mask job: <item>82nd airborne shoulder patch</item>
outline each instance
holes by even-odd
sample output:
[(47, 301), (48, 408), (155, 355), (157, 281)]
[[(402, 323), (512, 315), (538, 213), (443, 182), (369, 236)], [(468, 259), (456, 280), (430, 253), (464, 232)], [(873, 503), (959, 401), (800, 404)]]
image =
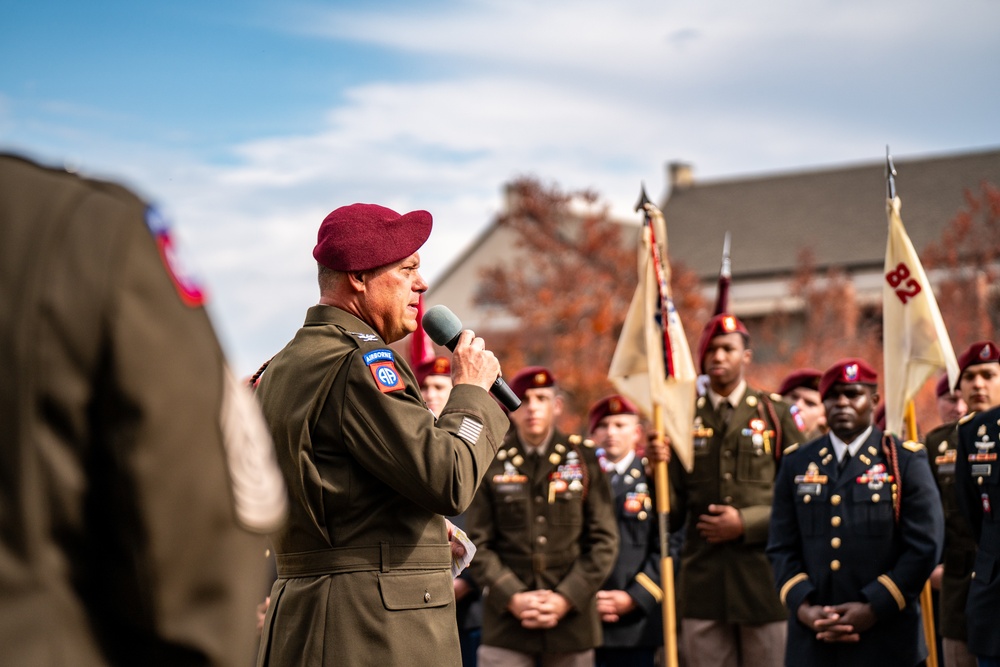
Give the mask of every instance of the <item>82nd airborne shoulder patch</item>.
[(364, 361), (370, 370), (377, 386), (384, 393), (405, 389), (402, 379), (394, 365), (394, 353), (388, 349), (378, 349), (366, 353), (363, 357)]

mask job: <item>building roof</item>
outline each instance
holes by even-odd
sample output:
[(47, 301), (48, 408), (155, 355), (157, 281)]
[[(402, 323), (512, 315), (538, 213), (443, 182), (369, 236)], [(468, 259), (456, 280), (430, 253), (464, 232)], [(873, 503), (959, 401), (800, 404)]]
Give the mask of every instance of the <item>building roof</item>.
[[(887, 234), (885, 160), (852, 166), (674, 185), (661, 209), (668, 225), (671, 257), (694, 270), (703, 281), (717, 279), (725, 232), (732, 231), (732, 270), (734, 279), (787, 275), (797, 268), (800, 250), (811, 248), (817, 268), (835, 266), (851, 269), (883, 266)], [(915, 159), (896, 158), (896, 191), (902, 202), (901, 217), (916, 250), (921, 253), (928, 243), (938, 240), (944, 227), (965, 204), (964, 190), (977, 192), (984, 181), (1000, 186), (1000, 149)]]

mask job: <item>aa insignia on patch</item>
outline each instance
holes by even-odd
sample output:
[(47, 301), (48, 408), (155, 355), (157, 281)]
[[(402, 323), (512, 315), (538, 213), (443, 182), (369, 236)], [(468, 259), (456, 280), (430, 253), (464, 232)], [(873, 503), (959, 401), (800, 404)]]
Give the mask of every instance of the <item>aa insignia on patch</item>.
[(394, 364), (394, 353), (388, 349), (378, 349), (365, 354), (363, 358), (370, 370), (378, 388), (384, 393), (400, 390), (406, 388)]

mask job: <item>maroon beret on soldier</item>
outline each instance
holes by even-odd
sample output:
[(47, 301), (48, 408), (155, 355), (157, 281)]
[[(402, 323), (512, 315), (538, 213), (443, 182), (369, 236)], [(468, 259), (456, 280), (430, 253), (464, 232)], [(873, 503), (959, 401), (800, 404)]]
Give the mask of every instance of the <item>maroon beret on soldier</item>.
[(620, 395), (611, 395), (600, 400), (591, 407), (588, 413), (588, 432), (592, 434), (596, 429), (602, 419), (609, 416), (626, 414), (627, 415), (639, 415), (639, 411), (638, 407), (626, 398)]
[[(990, 341), (979, 341), (969, 346), (958, 358), (959, 376), (970, 366), (989, 363), (1000, 363), (1000, 350), (994, 342)], [(956, 381), (955, 389), (958, 389), (958, 381)]]
[(783, 379), (777, 393), (783, 396), (795, 389), (801, 387), (807, 388), (813, 390), (818, 390), (819, 386), (819, 381), (822, 375), (821, 371), (810, 368), (804, 368), (792, 372)]
[(539, 366), (530, 366), (519, 371), (508, 384), (517, 397), (523, 400), (526, 392), (529, 389), (551, 387), (556, 384), (555, 378), (551, 371), (546, 368)]
[(698, 362), (702, 372), (704, 372), (704, 357), (707, 351), (709, 344), (714, 337), (738, 332), (744, 336), (744, 340), (748, 343), (750, 337), (747, 328), (734, 314), (722, 313), (711, 318), (702, 331), (698, 346)]
[(401, 215), (385, 207), (373, 204), (356, 203), (333, 210), (323, 221), (317, 235), (318, 240), (312, 254), (316, 261), (330, 269), (344, 272), (369, 270), (390, 264), (409, 257), (421, 247), (430, 235), (433, 219), (429, 212), (421, 210), (414, 211)]
[(877, 386), (877, 372), (866, 362), (859, 358), (846, 358), (837, 362), (825, 371), (819, 380), (819, 392), (824, 400), (827, 394), (835, 384), (861, 384)]
[(952, 393), (952, 390), (949, 386), (947, 372), (939, 378), (935, 388), (935, 397), (938, 398)]
[(419, 385), (423, 386), (427, 377), (437, 375), (451, 377), (451, 364), (449, 359), (443, 356), (439, 356), (422, 364), (415, 370), (415, 375)]

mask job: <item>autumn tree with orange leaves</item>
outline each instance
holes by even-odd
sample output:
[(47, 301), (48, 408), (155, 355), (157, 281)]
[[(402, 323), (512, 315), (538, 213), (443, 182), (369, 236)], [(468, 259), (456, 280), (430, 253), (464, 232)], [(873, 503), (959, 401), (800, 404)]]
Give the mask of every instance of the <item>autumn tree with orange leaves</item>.
[[(524, 177), (508, 185), (511, 205), (496, 223), (515, 231), (520, 248), (530, 250), (516, 267), (496, 267), (484, 271), (479, 287), (478, 302), (501, 307), (520, 322), (516, 330), (489, 332), (490, 345), (511, 373), (526, 365), (544, 365), (553, 369), (568, 397), (561, 428), (579, 433), (589, 405), (613, 390), (606, 375), (636, 282), (636, 261), (641, 215), (637, 212), (634, 226), (612, 219), (594, 191), (567, 191)], [(881, 312), (878, 304), (859, 304), (850, 275), (836, 267), (819, 271), (810, 250), (801, 250), (789, 287), (801, 307), (792, 313), (774, 313), (748, 322), (758, 354), (747, 372), (752, 385), (774, 389), (790, 371), (807, 366), (823, 369), (843, 356), (862, 356), (881, 368)], [(978, 192), (966, 191), (966, 205), (946, 224), (938, 241), (928, 246), (920, 257), (931, 278), (956, 354), (976, 340), (997, 339), (1000, 316), (996, 286), (1000, 277), (1000, 189), (984, 182)], [(696, 275), (671, 256), (673, 296), (694, 351), (702, 324), (711, 316)], [(923, 432), (936, 425), (932, 382), (928, 382), (916, 405)]]
[[(518, 247), (530, 250), (516, 267), (498, 266), (484, 270), (477, 299), (481, 304), (500, 305), (520, 322), (516, 331), (483, 331), (509, 375), (527, 365), (541, 365), (551, 368), (565, 393), (566, 403), (560, 427), (573, 433), (584, 429), (586, 411), (596, 400), (614, 391), (606, 375), (637, 281), (636, 268), (641, 216), (636, 213), (635, 225), (613, 220), (595, 192), (585, 190), (567, 191), (526, 176), (507, 185), (509, 207), (495, 223), (516, 232)], [(680, 312), (698, 302), (696, 277), (674, 268), (674, 286)]]

